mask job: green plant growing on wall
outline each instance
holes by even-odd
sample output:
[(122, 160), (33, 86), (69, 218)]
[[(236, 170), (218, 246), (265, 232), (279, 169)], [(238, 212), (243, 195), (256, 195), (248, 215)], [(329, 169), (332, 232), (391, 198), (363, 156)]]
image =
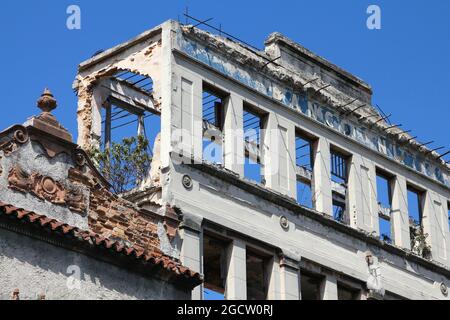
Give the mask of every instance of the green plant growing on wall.
[(431, 259), (431, 247), (427, 244), (426, 240), (429, 235), (425, 233), (423, 227), (418, 223), (414, 221), (410, 221), (410, 227), (411, 247), (411, 251), (420, 256), (426, 259)]
[(149, 141), (142, 135), (135, 137), (126, 137), (120, 142), (112, 142), (111, 147), (103, 150), (96, 148), (92, 148), (88, 153), (100, 172), (108, 181), (111, 185), (111, 191), (117, 194), (121, 194), (137, 187), (144, 180), (150, 169), (152, 158), (148, 151), (149, 145)]

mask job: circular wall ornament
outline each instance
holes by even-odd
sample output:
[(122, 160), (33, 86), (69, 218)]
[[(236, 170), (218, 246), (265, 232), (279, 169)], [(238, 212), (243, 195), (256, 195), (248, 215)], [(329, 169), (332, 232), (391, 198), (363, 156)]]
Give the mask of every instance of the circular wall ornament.
[(44, 191), (49, 194), (53, 194), (56, 193), (57, 189), (56, 183), (55, 182), (52, 178), (48, 177), (44, 177), (42, 180), (42, 186)]
[(23, 129), (19, 129), (14, 132), (14, 139), (20, 144), (24, 144), (28, 141), (29, 137), (27, 132)]
[(280, 219), (280, 223), (281, 227), (285, 230), (288, 230), (289, 228), (289, 221), (287, 217), (286, 216), (282, 216)]
[(189, 190), (190, 189), (192, 189), (193, 185), (193, 183), (192, 178), (188, 175), (184, 175), (182, 179), (182, 183), (185, 188)]
[(446, 298), (448, 295), (448, 288), (446, 284), (445, 283), (441, 283), (440, 288), (442, 293)]

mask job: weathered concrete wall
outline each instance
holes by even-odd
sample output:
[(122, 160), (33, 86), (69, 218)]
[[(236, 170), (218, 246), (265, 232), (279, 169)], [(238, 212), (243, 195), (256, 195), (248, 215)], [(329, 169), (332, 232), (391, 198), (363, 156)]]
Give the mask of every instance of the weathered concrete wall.
[[(305, 83), (311, 80), (301, 73), (301, 67), (290, 74), (284, 69), (272, 68), (270, 64), (264, 70), (271, 70), (273, 77), (268, 76), (267, 72), (262, 72), (257, 63), (265, 64), (265, 60), (253, 54), (239, 45), (228, 40), (211, 36), (204, 32), (188, 28), (182, 31), (177, 29), (177, 36), (176, 49), (193, 59), (238, 82), (268, 98), (272, 99), (294, 111), (313, 120), (354, 141), (374, 151), (450, 188), (450, 175), (448, 167), (443, 164), (441, 160), (435, 160), (438, 154), (431, 152), (425, 157), (426, 148), (419, 148), (419, 143), (406, 134), (396, 128), (384, 131), (389, 125), (385, 122), (376, 123), (378, 118), (374, 117), (377, 113), (366, 97), (357, 102), (332, 86), (321, 92), (322, 96), (317, 95), (318, 90), (330, 84), (320, 77), (304, 90), (314, 94), (306, 94), (299, 89)], [(335, 109), (347, 105), (341, 111), (348, 112), (357, 108), (362, 117), (369, 117), (360, 121), (353, 115), (344, 116)], [(290, 80), (291, 86), (280, 80)], [(311, 99), (310, 95), (316, 96)], [(353, 100), (353, 104), (348, 105)]]
[[(257, 196), (246, 192), (235, 186), (213, 177), (206, 173), (184, 166), (178, 166), (171, 169), (170, 187), (173, 203), (180, 207), (187, 214), (197, 215), (204, 220), (227, 230), (232, 230), (240, 234), (251, 243), (255, 239), (263, 244), (277, 248), (284, 252), (312, 261), (329, 269), (349, 276), (362, 282), (368, 281), (368, 270), (366, 260), (366, 252), (371, 250), (380, 262), (384, 286), (386, 290), (408, 299), (449, 299), (441, 294), (440, 287), (441, 282), (450, 285), (450, 279), (432, 270), (382, 249), (381, 246), (369, 244), (348, 234), (330, 226), (326, 226), (316, 220), (300, 215), (294, 214), (289, 210)], [(186, 173), (195, 181), (192, 190), (186, 190), (182, 184), (182, 178)], [(281, 216), (287, 216), (290, 226), (288, 232), (279, 226)]]
[[(85, 230), (88, 229), (88, 221), (87, 212), (83, 213), (76, 213), (72, 211), (65, 205), (56, 205), (48, 201), (43, 200), (30, 193), (24, 193), (11, 189), (8, 177), (13, 168), (19, 167), (28, 174), (37, 173), (47, 176), (64, 185), (68, 185), (68, 173), (70, 168), (74, 165), (71, 157), (66, 153), (62, 153), (53, 158), (48, 157), (43, 147), (38, 143), (29, 141), (25, 144), (19, 147), (21, 149), (6, 155), (4, 151), (0, 151), (0, 163), (2, 170), (0, 177), (0, 200), (11, 205), (44, 214), (53, 219), (56, 219)], [(82, 189), (86, 196), (86, 201), (89, 197), (89, 191), (85, 188)]]
[(0, 300), (9, 300), (13, 291), (19, 288), (21, 300), (35, 300), (43, 293), (48, 300), (157, 300), (167, 299), (180, 300), (190, 299), (190, 293), (176, 287), (162, 280), (156, 279), (150, 279), (126, 270), (62, 248), (12, 232), (0, 229)]
[[(103, 104), (107, 98), (106, 93), (99, 85), (102, 79), (106, 79), (113, 76), (122, 71), (130, 71), (141, 75), (150, 77), (153, 81), (153, 97), (156, 103), (160, 103), (162, 95), (162, 57), (161, 28), (158, 27), (138, 37), (143, 42), (135, 42), (131, 41), (126, 47), (120, 48), (121, 52), (112, 59), (107, 59), (98, 62), (95, 60), (108, 55), (108, 51), (84, 63), (80, 66), (81, 70), (78, 75), (74, 83), (74, 87), (78, 93), (78, 144), (86, 150), (99, 145), (100, 141), (102, 124), (101, 109)], [(91, 65), (91, 61), (97, 62)]]
[[(298, 127), (320, 140), (327, 149), (332, 145), (353, 155), (349, 188), (350, 226), (376, 235), (378, 231), (378, 213), (375, 168), (383, 169), (426, 190), (450, 198), (449, 189), (439, 183), (427, 178), (403, 163), (392, 161), (394, 153), (389, 156), (391, 148), (384, 143), (378, 144), (380, 140), (369, 138), (368, 134), (361, 126), (345, 121), (350, 131), (346, 134), (345, 127), (331, 108), (322, 109), (322, 104), (304, 100), (305, 109), (284, 107), (295, 104), (295, 99), (277, 89), (278, 83), (269, 80), (262, 75), (236, 65), (231, 60), (219, 55), (192, 40), (177, 38), (181, 54), (175, 53), (172, 68), (173, 73), (171, 123), (172, 129), (184, 129), (189, 138), (191, 154), (195, 159), (202, 159), (201, 149), (193, 147), (201, 142), (202, 133), (196, 131), (191, 125), (201, 118), (200, 90), (202, 81), (212, 84), (222, 91), (230, 94), (237, 103), (244, 101), (269, 114), (275, 114), (284, 123), (286, 128)], [(409, 299), (445, 299), (440, 290), (441, 281), (449, 285), (448, 278), (396, 255), (305, 217), (293, 215), (290, 211), (217, 179), (184, 166), (174, 165), (163, 179), (163, 200), (179, 207), (185, 212), (198, 216), (224, 229), (234, 231), (280, 249), (284, 252), (292, 252), (296, 255), (363, 282), (367, 280), (368, 270), (365, 258), (366, 251), (371, 250), (378, 257), (386, 290)], [(323, 213), (331, 214), (331, 190), (324, 190), (324, 181), (330, 181), (327, 153), (321, 153), (315, 163), (323, 166), (317, 191), (321, 192)], [(444, 244), (440, 244), (435, 250), (434, 260), (450, 267), (450, 263), (443, 253)], [(194, 187), (190, 190), (185, 189), (180, 182), (186, 173), (194, 179)], [(289, 196), (293, 195), (269, 180), (266, 187)], [(280, 216), (288, 217), (291, 227), (287, 233), (280, 226)], [(408, 230), (409, 222), (403, 218), (392, 222), (399, 228)], [(239, 166), (228, 164), (228, 168), (243, 176)], [(399, 201), (397, 209), (405, 213), (405, 203)], [(189, 90), (181, 90), (183, 83), (192, 85)], [(440, 231), (447, 235), (450, 231), (444, 225)], [(377, 144), (369, 147), (366, 142), (377, 140)], [(401, 197), (406, 197), (405, 190), (401, 190)], [(193, 113), (183, 112), (184, 108), (190, 109)], [(343, 132), (337, 133), (336, 128), (342, 128)], [(405, 249), (409, 240), (404, 238)], [(190, 105), (183, 105), (183, 101), (188, 101)], [(449, 236), (445, 236), (442, 241), (447, 241)], [(434, 211), (430, 210), (430, 216), (434, 216)], [(396, 160), (407, 159), (398, 156)], [(238, 111), (240, 106), (232, 106)]]
[[(336, 297), (337, 272), (364, 283), (369, 275), (365, 254), (370, 249), (380, 262), (385, 289), (397, 295), (412, 299), (445, 299), (439, 287), (442, 282), (449, 286), (449, 279), (433, 269), (432, 263), (417, 264), (398, 254), (382, 249), (384, 245), (374, 245), (309, 217), (295, 214), (287, 209), (203, 172), (179, 164), (178, 150), (182, 146), (183, 155), (189, 159), (202, 160), (202, 91), (204, 81), (230, 96), (225, 109), (225, 167), (243, 177), (243, 164), (235, 162), (244, 158), (242, 144), (230, 141), (230, 137), (237, 136), (242, 127), (242, 110), (245, 102), (268, 115), (267, 126), (272, 129), (284, 131), (273, 141), (263, 140), (263, 164), (266, 181), (265, 188), (295, 199), (296, 159), (293, 138), (297, 127), (318, 140), (313, 182), (317, 214), (332, 216), (332, 194), (330, 178), (330, 146), (352, 155), (348, 191), (348, 206), (351, 228), (376, 236), (379, 232), (376, 178), (376, 168), (382, 169), (396, 176), (396, 186), (394, 190), (392, 219), (395, 246), (409, 250), (409, 227), (406, 188), (407, 181), (428, 192), (424, 210), (424, 228), (432, 235), (428, 240), (432, 247), (434, 262), (450, 266), (450, 229), (443, 222), (446, 204), (446, 199), (450, 199), (450, 172), (437, 153), (419, 147), (419, 143), (397, 128), (390, 128), (370, 103), (371, 88), (366, 84), (341, 70), (322, 72), (314, 80), (314, 72), (322, 68), (308, 68), (284, 57), (285, 69), (267, 62), (277, 54), (269, 46), (267, 52), (255, 52), (238, 43), (169, 21), (162, 26), (161, 64), (161, 97), (162, 130), (161, 137), (162, 201), (181, 208), (181, 212), (198, 218), (200, 227), (188, 231), (180, 257), (196, 270), (202, 272), (201, 221), (212, 222), (224, 230), (230, 230), (290, 254), (299, 259), (305, 258), (334, 271), (328, 275), (323, 291), (326, 296)], [(115, 63), (111, 52), (96, 66), (86, 67), (81, 76), (88, 78), (102, 68), (108, 68)], [(280, 289), (285, 280), (274, 277), (269, 285), (271, 298), (287, 294)], [(193, 177), (194, 187), (188, 190), (181, 185), (185, 173)], [(233, 297), (243, 297), (244, 284), (239, 281), (240, 292), (231, 284)], [(129, 56), (135, 51), (120, 51), (117, 56), (130, 65)], [(280, 227), (281, 216), (286, 216), (291, 224), (288, 232)], [(283, 162), (282, 177), (272, 172), (276, 162)], [(243, 268), (235, 267), (230, 277), (242, 279)], [(276, 261), (272, 269), (274, 274), (281, 273)], [(352, 83), (341, 83), (345, 77)]]
[[(201, 144), (203, 133), (192, 128), (192, 124), (200, 118), (201, 108), (201, 103), (199, 99), (202, 80), (215, 85), (218, 89), (229, 93), (238, 101), (244, 101), (258, 108), (268, 114), (276, 114), (277, 119), (285, 123), (285, 127), (293, 128), (297, 127), (317, 138), (324, 145), (323, 149), (328, 149), (332, 145), (352, 155), (352, 162), (350, 167), (349, 198), (350, 222), (352, 227), (370, 232), (378, 233), (378, 211), (376, 185), (375, 168), (379, 168), (391, 173), (400, 180), (405, 180), (424, 190), (440, 195), (444, 198), (450, 199), (450, 190), (443, 185), (416, 173), (416, 171), (402, 164), (392, 161), (386, 156), (350, 139), (345, 134), (338, 134), (330, 127), (321, 125), (319, 121), (312, 121), (294, 110), (284, 107), (276, 101), (269, 99), (262, 94), (256, 94), (244, 86), (240, 85), (240, 81), (229, 81), (230, 74), (225, 78), (214, 71), (196, 63), (182, 55), (175, 54), (172, 69), (174, 74), (172, 86), (173, 86), (172, 129), (181, 129), (185, 135), (189, 135), (190, 146)], [(442, 212), (430, 201), (425, 208), (434, 226), (428, 227), (429, 233), (433, 232), (437, 239), (433, 245), (431, 236), (429, 240), (434, 252), (433, 259), (450, 267), (450, 249), (448, 245), (450, 231), (448, 227), (432, 217), (436, 215), (441, 216)], [(329, 157), (326, 153), (318, 153), (315, 168), (315, 181), (320, 183), (315, 186), (315, 192), (319, 196), (317, 210), (331, 215), (331, 186), (325, 182), (330, 180)], [(407, 214), (406, 195), (406, 190), (402, 190), (398, 203), (393, 209), (395, 216), (397, 211)], [(401, 218), (393, 217), (394, 230), (409, 230), (408, 218)], [(193, 91), (190, 91), (191, 99), (174, 89), (180, 88), (182, 80), (193, 84)], [(293, 197), (289, 190), (284, 190), (274, 183), (275, 179), (268, 179), (266, 187)], [(410, 241), (406, 238), (402, 239), (400, 233), (396, 231), (398, 239), (394, 239), (396, 244), (408, 249)], [(183, 111), (182, 100), (194, 103), (192, 115)], [(197, 159), (202, 159), (201, 148), (191, 148), (196, 152), (192, 155)], [(292, 148), (290, 159), (295, 159), (294, 148)], [(217, 60), (207, 58), (207, 63), (212, 63)], [(270, 164), (275, 163), (272, 157)], [(243, 173), (239, 169), (235, 173)], [(188, 120), (181, 121), (188, 116)], [(231, 63), (227, 60), (226, 65)], [(171, 200), (170, 195), (167, 200)], [(444, 248), (447, 253), (443, 253)]]
[(312, 76), (316, 75), (321, 78), (324, 82), (328, 83), (340, 91), (352, 97), (369, 104), (371, 103), (371, 99), (372, 91), (369, 85), (353, 75), (326, 60), (284, 36), (278, 33), (272, 33), (265, 42), (265, 52), (274, 59), (279, 58), (275, 61), (288, 69), (303, 72)]

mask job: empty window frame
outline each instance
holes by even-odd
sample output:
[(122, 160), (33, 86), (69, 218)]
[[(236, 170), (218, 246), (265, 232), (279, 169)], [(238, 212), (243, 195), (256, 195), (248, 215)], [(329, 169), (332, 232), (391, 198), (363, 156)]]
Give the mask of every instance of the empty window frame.
[(347, 186), (349, 171), (349, 164), (350, 156), (344, 154), (344, 153), (331, 148), (330, 152), (331, 164), (331, 175), (332, 187), (333, 189), (332, 194), (333, 216), (336, 221), (346, 224), (350, 224), (349, 218), (347, 212)]
[(297, 202), (301, 205), (309, 208), (313, 208), (312, 193), (312, 178), (313, 174), (314, 152), (314, 140), (307, 135), (302, 132), (298, 131), (296, 135), (296, 161), (297, 183)]
[(424, 192), (413, 186), (409, 185), (407, 187), (407, 193), (408, 209), (410, 221), (411, 224), (417, 226), (422, 226), (423, 212), (423, 200)]
[[(153, 86), (153, 82), (151, 78), (127, 71), (120, 71), (110, 78), (102, 80), (100, 84), (108, 93), (108, 97), (103, 103), (100, 112), (102, 123), (101, 137), (98, 137), (103, 151), (111, 150), (114, 144), (126, 148), (130, 148), (132, 153), (135, 150), (142, 150), (137, 148), (142, 141), (146, 144), (146, 148), (140, 155), (142, 162), (139, 172), (124, 176), (124, 179), (112, 180), (112, 190), (117, 193), (122, 193), (132, 189), (142, 182), (142, 176), (150, 171), (151, 163), (154, 156), (154, 150), (159, 151), (157, 144), (158, 140), (160, 143), (161, 123), (160, 111), (157, 108), (152, 95)], [(119, 166), (123, 166), (124, 162), (116, 157), (109, 158)], [(137, 139), (144, 136), (145, 140)], [(107, 163), (101, 163), (102, 167)]]
[(243, 120), (245, 157), (244, 170), (244, 177), (258, 183), (264, 184), (264, 180), (262, 164), (261, 160), (262, 156), (261, 148), (262, 144), (262, 132), (263, 132), (265, 116), (254, 108), (248, 105), (244, 106)]
[(338, 282), (337, 286), (338, 292), (338, 300), (360, 300), (360, 290), (351, 287), (342, 283)]
[(296, 135), (296, 166), (303, 168), (311, 173), (313, 171), (314, 161), (314, 142), (313, 138), (309, 137), (305, 134), (299, 131), (298, 131)]
[(203, 160), (216, 164), (223, 164), (223, 135), (224, 113), (224, 106), (226, 98), (226, 94), (208, 84), (204, 83), (203, 85), (202, 108), (203, 130)]
[(267, 281), (267, 277), (268, 259), (261, 255), (252, 251), (247, 248), (246, 266), (247, 278), (247, 300), (266, 300), (268, 291)]
[(332, 194), (333, 198), (332, 202), (333, 210), (333, 216), (334, 220), (340, 222), (340, 223), (349, 224), (349, 219), (347, 215), (346, 204), (346, 199), (341, 196), (340, 194), (333, 192)]
[(347, 184), (348, 180), (349, 168), (349, 159), (350, 157), (338, 151), (332, 149), (330, 154), (331, 158), (331, 175), (332, 181), (333, 181), (340, 184)]
[[(145, 136), (149, 142), (150, 148), (152, 148), (156, 137), (161, 131), (161, 124), (160, 115), (154, 107), (152, 94), (153, 86), (152, 78), (127, 71), (120, 71), (110, 79), (114, 85), (103, 84), (110, 92), (110, 96), (104, 103), (101, 110), (102, 122), (102, 133), (103, 139), (102, 144), (105, 149), (110, 147), (113, 142), (121, 143), (124, 138), (134, 137), (140, 135)], [(116, 91), (118, 85), (122, 86), (122, 90), (137, 95), (141, 98), (144, 97), (144, 102), (136, 103), (134, 97), (123, 96), (123, 93)], [(133, 100), (133, 104), (129, 103)]]
[(204, 300), (225, 300), (225, 290), (227, 270), (227, 255), (229, 244), (227, 241), (205, 234), (204, 236), (203, 249), (204, 278)]
[(302, 179), (298, 178), (297, 179), (297, 203), (301, 205), (308, 208), (314, 208), (313, 199), (312, 201), (313, 195), (312, 190), (311, 181), (306, 181)]
[(321, 290), (322, 284), (324, 280), (324, 277), (319, 275), (315, 275), (306, 271), (302, 270), (300, 275), (301, 279), (300, 278), (301, 284), (301, 299), (306, 301), (321, 300)]
[(377, 186), (377, 198), (379, 209), (379, 222), (380, 238), (388, 243), (392, 243), (392, 228), (391, 219), (392, 197), (392, 189), (393, 177), (377, 169), (376, 188)]

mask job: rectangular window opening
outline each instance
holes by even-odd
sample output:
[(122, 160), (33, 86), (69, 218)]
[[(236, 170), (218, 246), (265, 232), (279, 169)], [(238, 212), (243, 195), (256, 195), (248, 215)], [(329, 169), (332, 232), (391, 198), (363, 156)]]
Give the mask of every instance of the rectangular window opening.
[(349, 172), (348, 168), (349, 158), (351, 157), (344, 155), (344, 154), (334, 150), (331, 150), (331, 175), (332, 181), (333, 181), (339, 184), (346, 185), (348, 181), (348, 176)]
[(338, 282), (338, 300), (349, 300), (347, 301), (355, 300), (359, 300), (360, 292), (360, 290), (356, 289)]
[(411, 225), (418, 226), (422, 226), (423, 212), (423, 197), (424, 193), (418, 189), (412, 186), (408, 185), (407, 188), (407, 193), (408, 209), (410, 220)]
[(314, 140), (299, 132), (298, 132), (296, 136), (296, 166), (303, 168), (311, 173), (313, 171), (314, 157), (313, 147), (314, 145)]
[(257, 183), (264, 184), (264, 179), (261, 158), (262, 155), (261, 150), (261, 143), (264, 117), (249, 106), (244, 106), (243, 120), (245, 157), (244, 170), (244, 177)]
[(204, 274), (204, 300), (225, 300), (225, 288), (227, 273), (227, 252), (229, 245), (226, 241), (222, 240), (204, 234), (203, 252)]
[(391, 244), (393, 239), (392, 234), (391, 216), (392, 200), (392, 188), (393, 178), (383, 172), (377, 170), (377, 177), (376, 181), (377, 189), (377, 198), (378, 204), (380, 239)]
[(297, 131), (296, 136), (296, 162), (297, 184), (297, 202), (301, 205), (309, 208), (313, 208), (314, 206), (312, 198), (312, 179), (313, 175), (314, 155), (314, 139), (300, 131)]
[(260, 255), (247, 249), (246, 265), (247, 269), (247, 300), (266, 300), (267, 298), (267, 259)]
[(313, 209), (314, 207), (312, 198), (312, 188), (311, 183), (312, 182), (299, 179), (297, 181), (297, 202), (301, 205), (308, 208)]
[(350, 224), (350, 220), (348, 216), (347, 203), (347, 186), (349, 174), (349, 164), (351, 156), (346, 155), (342, 152), (336, 150), (332, 148), (330, 151), (331, 163), (331, 171), (332, 193), (333, 216), (336, 221), (346, 224)]
[(346, 208), (346, 199), (342, 197), (343, 196), (334, 192), (333, 193), (333, 199), (332, 203), (333, 207), (333, 216), (334, 220), (347, 225), (350, 223)]
[(223, 136), (224, 114), (224, 107), (227, 95), (219, 90), (207, 84), (203, 84), (202, 109), (203, 131), (203, 160), (212, 163), (222, 165), (223, 163)]
[[(119, 194), (133, 189), (139, 186), (146, 178), (150, 170), (153, 159), (155, 156), (154, 152), (159, 152), (159, 148), (161, 135), (161, 118), (159, 113), (155, 110), (150, 110), (146, 108), (140, 108), (112, 99), (108, 99), (103, 105), (101, 109), (102, 125), (102, 129), (100, 145), (100, 152), (105, 155), (108, 153), (109, 157), (101, 159), (109, 159), (109, 164), (104, 163), (104, 160), (99, 161), (101, 173), (111, 182), (112, 191)], [(124, 154), (124, 152), (139, 152), (138, 157), (141, 162), (135, 170), (131, 170), (129, 174), (119, 177), (117, 171), (105, 169), (123, 167), (126, 165), (137, 165), (137, 162), (125, 163), (123, 159), (117, 159), (118, 155)], [(121, 149), (120, 154), (107, 151), (115, 149), (114, 145)]]
[(112, 143), (121, 143), (124, 138), (136, 137), (140, 135), (144, 136), (148, 141), (152, 152), (153, 146), (157, 137), (161, 131), (161, 120), (160, 115), (149, 111), (134, 111), (130, 109), (125, 109), (113, 104), (105, 104), (101, 111), (102, 121), (102, 135), (104, 138), (102, 142), (103, 151), (108, 147), (112, 146)]
[(300, 275), (301, 285), (301, 299), (307, 301), (321, 300), (321, 287), (324, 280), (323, 276), (314, 275), (306, 271), (302, 270)]

